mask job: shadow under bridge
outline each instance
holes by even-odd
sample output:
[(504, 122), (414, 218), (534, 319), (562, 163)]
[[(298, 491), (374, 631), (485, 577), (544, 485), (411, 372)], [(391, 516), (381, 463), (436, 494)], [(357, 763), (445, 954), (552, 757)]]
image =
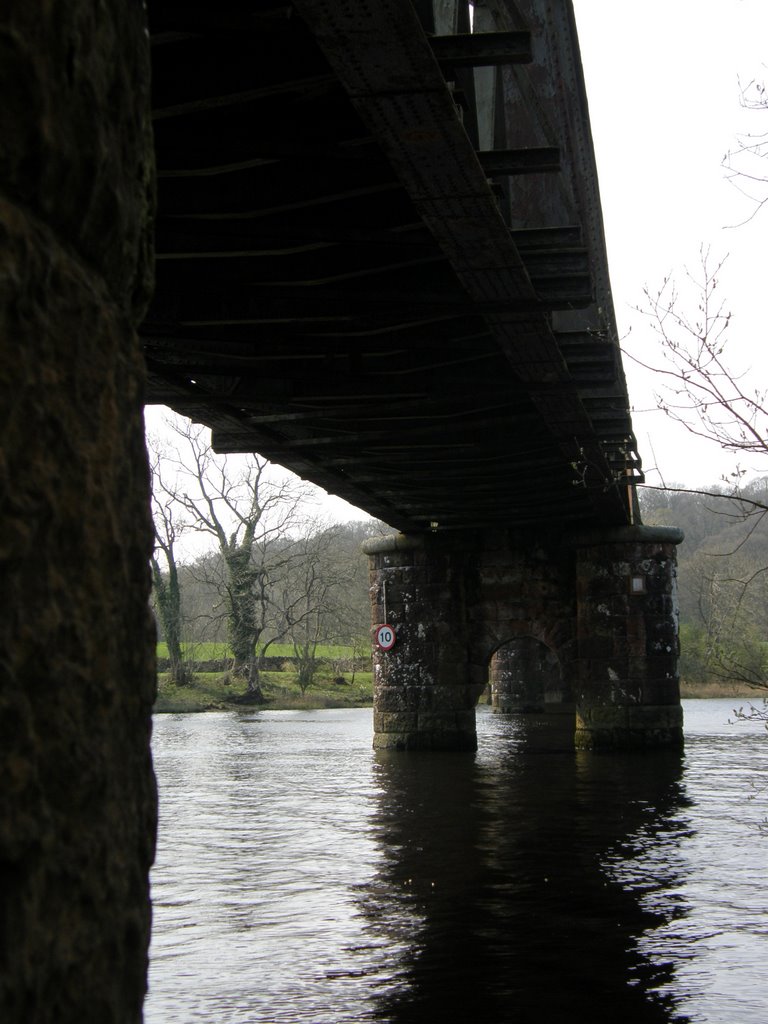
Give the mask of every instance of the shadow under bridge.
[(614, 321), (587, 103), (571, 4), (526, 0), (488, 0), (488, 4), (387, 0), (371, 5), (308, 0), (192, 5), (175, 0), (149, 6), (153, 72), (153, 118), (158, 175), (156, 293), (141, 331), (149, 373), (148, 402), (163, 403), (211, 427), (218, 452), (259, 452), (405, 532), (531, 525), (620, 525), (632, 522), (633, 484), (641, 478)]

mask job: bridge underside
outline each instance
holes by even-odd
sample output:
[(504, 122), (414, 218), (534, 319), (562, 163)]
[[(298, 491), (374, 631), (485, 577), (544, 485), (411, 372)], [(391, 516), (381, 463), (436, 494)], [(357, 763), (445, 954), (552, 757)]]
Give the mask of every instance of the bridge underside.
[(149, 371), (148, 398), (210, 425), (219, 452), (257, 451), (404, 531), (463, 529), (499, 524), (627, 523), (631, 518), (631, 483), (640, 475), (614, 326), (593, 154), (576, 36), (569, 5), (545, 5), (537, 0), (476, 4), (470, 27), (470, 5), (386, 0), (375, 5), (339, 4), (326, 0), (217, 4), (215, 19), (201, 6), (177, 2), (149, 5), (153, 72), (153, 120), (158, 177), (156, 292), (141, 332)]

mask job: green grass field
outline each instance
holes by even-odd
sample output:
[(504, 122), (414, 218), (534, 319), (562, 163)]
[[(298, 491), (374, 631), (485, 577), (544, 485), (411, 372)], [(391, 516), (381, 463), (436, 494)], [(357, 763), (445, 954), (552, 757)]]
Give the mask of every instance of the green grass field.
[[(302, 696), (294, 673), (290, 671), (261, 673), (261, 687), (268, 703), (257, 707), (272, 710), (309, 709), (372, 706), (372, 672), (358, 672), (351, 683), (351, 673), (346, 674), (347, 684), (340, 685), (326, 672), (319, 672), (313, 685)], [(198, 712), (212, 710), (230, 710), (244, 707), (252, 709), (255, 705), (237, 703), (245, 692), (245, 681), (238, 679), (231, 681), (227, 673), (202, 673), (197, 673), (189, 685), (177, 687), (170, 684), (167, 672), (158, 676), (158, 693), (154, 711), (162, 713)]]
[[(231, 657), (231, 650), (226, 642), (201, 642), (199, 643), (187, 643), (183, 645), (186, 657), (190, 660), (203, 661), (226, 659)], [(322, 645), (318, 647), (317, 655), (319, 659), (339, 659), (352, 658), (355, 652), (353, 647), (337, 645)], [(294, 653), (292, 645), (288, 643), (280, 644), (276, 643), (269, 646), (267, 650), (267, 657), (280, 657), (291, 658)], [(157, 644), (157, 656), (165, 659), (168, 655), (167, 646), (163, 641)]]
[[(372, 705), (372, 675), (370, 670), (351, 672), (356, 652), (359, 660), (360, 651), (350, 646), (326, 645), (317, 648), (318, 668), (314, 682), (305, 694), (301, 693), (291, 662), (294, 652), (291, 644), (274, 644), (267, 649), (267, 658), (286, 659), (280, 671), (264, 671), (261, 675), (261, 688), (268, 702), (261, 707), (272, 709), (301, 709), (366, 706)], [(189, 685), (179, 687), (171, 685), (167, 672), (159, 672), (155, 712), (188, 712), (258, 706), (239, 702), (245, 693), (245, 681), (222, 671), (197, 671)], [(195, 663), (226, 662), (233, 656), (227, 643), (206, 642), (185, 644), (186, 660)], [(167, 644), (157, 643), (158, 659), (168, 658)], [(338, 684), (336, 678), (344, 678), (346, 683)], [(362, 663), (367, 667), (371, 664), (367, 659)], [(270, 667), (275, 668), (275, 661), (270, 661)]]

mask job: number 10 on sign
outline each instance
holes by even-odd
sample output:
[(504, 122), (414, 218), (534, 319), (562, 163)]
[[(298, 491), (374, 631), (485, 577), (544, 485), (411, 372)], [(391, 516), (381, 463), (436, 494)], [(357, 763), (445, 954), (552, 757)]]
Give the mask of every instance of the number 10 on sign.
[(396, 639), (396, 635), (394, 630), (390, 625), (386, 624), (377, 627), (376, 634), (376, 642), (380, 649), (385, 650), (389, 650), (394, 646)]

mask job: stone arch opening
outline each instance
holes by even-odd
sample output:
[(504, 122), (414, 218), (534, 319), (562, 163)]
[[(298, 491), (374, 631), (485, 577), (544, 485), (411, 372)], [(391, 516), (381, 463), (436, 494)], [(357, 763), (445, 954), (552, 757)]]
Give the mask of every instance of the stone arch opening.
[(557, 752), (572, 749), (576, 715), (567, 652), (530, 633), (522, 633), (502, 642), (491, 652), (488, 669), (490, 700), (494, 712), (516, 717), (519, 728), (518, 737), (529, 750)]
[(502, 643), (492, 653), (489, 666), (489, 678), (491, 702), (494, 710), (503, 713), (542, 713), (567, 703), (572, 705), (572, 697), (559, 656), (553, 648), (540, 639), (530, 634), (524, 634), (510, 639)]

